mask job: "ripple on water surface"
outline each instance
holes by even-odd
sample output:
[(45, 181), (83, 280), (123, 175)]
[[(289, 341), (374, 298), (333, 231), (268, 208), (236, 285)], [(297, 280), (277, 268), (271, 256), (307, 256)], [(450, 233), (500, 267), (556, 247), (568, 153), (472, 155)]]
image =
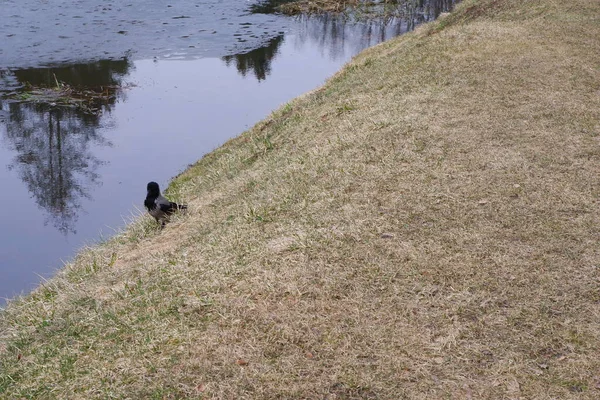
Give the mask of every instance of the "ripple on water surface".
[[(94, 59), (121, 58), (128, 55), (138, 58), (168, 57), (174, 54), (184, 54), (189, 58), (218, 56), (252, 49), (286, 29), (288, 23), (286, 18), (278, 16), (250, 13), (247, 1), (174, 0), (167, 3), (159, 0), (147, 0), (142, 3), (108, 2), (88, 0), (76, 1), (41, 2), (36, 0), (3, 1), (0, 17), (0, 36), (2, 43), (0, 47), (0, 67), (26, 67)], [(236, 35), (244, 35), (244, 40), (235, 40)]]

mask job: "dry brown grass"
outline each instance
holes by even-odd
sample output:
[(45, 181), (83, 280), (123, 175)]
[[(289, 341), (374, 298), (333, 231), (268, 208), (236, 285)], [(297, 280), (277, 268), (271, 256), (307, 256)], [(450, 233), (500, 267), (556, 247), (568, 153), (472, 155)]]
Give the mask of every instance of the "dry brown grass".
[(316, 13), (337, 12), (344, 12), (348, 7), (357, 6), (360, 2), (360, 0), (343, 1), (318, 0), (314, 1), (306, 0), (301, 0), (299, 1), (295, 1), (288, 3), (284, 3), (278, 7), (278, 10), (287, 15), (310, 14)]
[(600, 3), (595, 0), (557, 1), (473, 0), (464, 2), (455, 13), (406, 36), (365, 51), (322, 88), (288, 104), (261, 123), (204, 158), (175, 181), (170, 189), (190, 203), (191, 211), (158, 232), (145, 217), (105, 245), (85, 251), (57, 277), (29, 297), (11, 303), (0, 320), (0, 398), (23, 398), (410, 399), (595, 399), (600, 398), (600, 220), (598, 211), (600, 160)]

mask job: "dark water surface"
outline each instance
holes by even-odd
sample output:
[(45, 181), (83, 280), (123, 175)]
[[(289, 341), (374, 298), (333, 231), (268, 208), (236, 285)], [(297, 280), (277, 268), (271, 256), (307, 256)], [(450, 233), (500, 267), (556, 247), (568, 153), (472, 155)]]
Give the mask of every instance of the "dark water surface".
[[(165, 186), (170, 178), (204, 155), (256, 123), (285, 102), (320, 85), (354, 55), (365, 48), (411, 29), (417, 23), (432, 19), (455, 2), (447, 0), (417, 1), (425, 8), (416, 8), (411, 19), (352, 23), (330, 16), (293, 18), (267, 14), (257, 14), (250, 11), (267, 11), (273, 4), (242, 1), (145, 1), (143, 7), (138, 3), (79, 0), (0, 0), (0, 96), (0, 156), (0, 181), (4, 199), (0, 212), (3, 228), (0, 232), (0, 298), (8, 298), (29, 291), (63, 265), (80, 247), (112, 234), (140, 211), (147, 181), (155, 180)], [(101, 113), (90, 113), (46, 103), (17, 102), (5, 96), (26, 86), (54, 86), (56, 81), (99, 91), (111, 86), (119, 88), (100, 105)]]

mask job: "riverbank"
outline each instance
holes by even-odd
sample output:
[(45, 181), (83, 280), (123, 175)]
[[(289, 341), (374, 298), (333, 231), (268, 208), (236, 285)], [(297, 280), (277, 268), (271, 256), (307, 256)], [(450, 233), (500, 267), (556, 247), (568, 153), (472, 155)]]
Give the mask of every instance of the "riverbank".
[(101, 246), (84, 251), (62, 273), (28, 297), (10, 304), (0, 320), (0, 398), (505, 398), (598, 398), (600, 361), (598, 214), (600, 76), (600, 5), (591, 0), (557, 1), (472, 0), (463, 2), (454, 13), (402, 37), (363, 52), (320, 89), (292, 101), (253, 128), (203, 158), (171, 184), (172, 196), (189, 202), (190, 211), (159, 232), (149, 217), (134, 222), (126, 231)]

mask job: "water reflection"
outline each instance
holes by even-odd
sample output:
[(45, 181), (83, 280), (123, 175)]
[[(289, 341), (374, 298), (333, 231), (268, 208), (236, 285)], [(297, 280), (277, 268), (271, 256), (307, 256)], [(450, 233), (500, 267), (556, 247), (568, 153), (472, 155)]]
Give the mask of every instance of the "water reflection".
[(423, 13), (424, 20), (431, 20), (437, 18), (441, 13), (450, 11), (460, 0), (419, 0), (414, 2), (415, 10)]
[[(394, 1), (379, 2), (379, 6), (385, 8), (384, 17), (376, 18), (359, 17), (359, 13), (342, 15), (329, 13), (309, 15), (300, 15), (295, 17), (297, 30), (293, 38), (297, 47), (308, 45), (317, 47), (332, 60), (346, 59), (350, 55), (355, 54), (371, 46), (412, 30), (419, 24), (430, 21), (436, 18), (443, 12), (450, 11), (459, 0), (400, 0)], [(271, 64), (278, 54), (279, 49), (285, 37), (281, 35), (271, 40), (264, 46), (246, 53), (222, 57), (227, 66), (234, 64), (241, 75), (245, 76), (251, 71), (259, 81), (265, 80), (271, 70)], [(275, 13), (279, 5), (289, 2), (288, 0), (266, 0), (253, 4), (249, 10), (254, 13)]]
[(394, 2), (386, 2), (386, 8), (395, 3), (395, 11), (382, 18), (350, 18), (346, 15), (325, 14), (311, 15), (303, 15), (296, 17), (301, 25), (299, 39), (300, 43), (307, 42), (316, 43), (321, 49), (330, 51), (330, 56), (336, 58), (346, 56), (340, 52), (348, 52), (355, 54), (373, 45), (380, 43), (407, 32), (411, 31), (418, 25), (435, 19), (443, 12), (450, 11), (459, 0), (406, 0)]
[(19, 82), (24, 83), (26, 82), (34, 86), (51, 86), (55, 85), (56, 81), (63, 82), (74, 87), (83, 87), (91, 89), (100, 89), (105, 87), (120, 86), (124, 77), (130, 73), (132, 63), (127, 59), (120, 60), (105, 60), (89, 63), (83, 63), (43, 68), (36, 68), (16, 70), (12, 72)]
[[(45, 225), (49, 222), (63, 234), (74, 233), (78, 215), (82, 210), (81, 201), (90, 197), (91, 188), (101, 183), (97, 168), (104, 163), (92, 153), (91, 147), (95, 145), (108, 146), (112, 145), (98, 131), (99, 127), (110, 124), (109, 114), (118, 96), (109, 94), (98, 97), (91, 96), (89, 101), (99, 103), (92, 106), (88, 105), (84, 108), (59, 106), (51, 101), (31, 102), (0, 101), (0, 122), (5, 125), (4, 143), (16, 154), (8, 165), (9, 171), (15, 171), (37, 203), (47, 214)], [(59, 84), (94, 92), (103, 92), (120, 85), (130, 68), (129, 61), (105, 61), (52, 68), (39, 68), (13, 71), (4, 74), (3, 81), (6, 90), (16, 86), (41, 87)], [(96, 109), (102, 112), (89, 112)]]
[(245, 53), (221, 57), (228, 67), (229, 65), (234, 64), (240, 74), (245, 77), (251, 71), (259, 82), (260, 81), (265, 80), (270, 73), (271, 69), (271, 63), (277, 54), (285, 36), (281, 35), (272, 39), (264, 46)]
[[(0, 70), (0, 109), (0, 164), (9, 166), (0, 170), (0, 180), (19, 212), (5, 207), (1, 217), (10, 229), (0, 235), (0, 307), (3, 297), (12, 296), (36, 283), (34, 272), (46, 276), (83, 244), (97, 238), (99, 229), (122, 226), (121, 215), (128, 215), (133, 204), (137, 204), (148, 180), (167, 181), (176, 171), (255, 123), (277, 106), (321, 84), (359, 50), (413, 28), (412, 22), (401, 19), (357, 23), (328, 15), (297, 18), (235, 16), (232, 20), (212, 18), (205, 24), (193, 18), (173, 20), (193, 22), (198, 35), (214, 37), (219, 46), (218, 57), (228, 54), (233, 42), (248, 39), (244, 52), (233, 56), (184, 62), (152, 62), (151, 57), (161, 57), (165, 48), (176, 55), (183, 47), (162, 34), (163, 45), (154, 43), (155, 35), (136, 35), (133, 30), (123, 37), (152, 48), (152, 52), (144, 52), (136, 47), (135, 57), (145, 60), (136, 61), (136, 71), (127, 60), (97, 62), (48, 68)], [(109, 94), (95, 98), (100, 102), (89, 111), (43, 103), (19, 102), (9, 93), (32, 87), (57, 87), (57, 81), (84, 94), (88, 92)], [(22, 48), (14, 44), (8, 58), (1, 57), (3, 65), (37, 65), (47, 62), (47, 57), (23, 57)], [(31, 44), (36, 51), (62, 59), (86, 58), (71, 47), (76, 40), (61, 39), (61, 48), (54, 52)], [(118, 89), (126, 80), (138, 82), (140, 86), (128, 92), (128, 99)], [(105, 42), (94, 42), (94, 51), (113, 51), (119, 48)], [(414, 21), (424, 20), (442, 9), (431, 7), (420, 16), (415, 14)], [(212, 2), (216, 8), (233, 5), (248, 7), (245, 2)], [(165, 134), (178, 145), (165, 149)], [(251, 47), (255, 41), (271, 39), (260, 48)], [(194, 35), (177, 39), (190, 45)], [(61, 23), (71, 19), (60, 16)], [(169, 33), (175, 36), (177, 31), (170, 28)], [(157, 157), (148, 162), (148, 154)], [(18, 30), (28, 30), (20, 24)], [(47, 227), (40, 226), (44, 219)]]
[[(358, 19), (365, 20), (369, 17), (364, 12), (374, 12), (378, 15), (402, 17), (407, 20), (414, 18), (422, 18), (426, 20), (436, 19), (441, 13), (449, 11), (459, 0), (361, 0), (356, 8), (359, 11), (354, 13), (350, 7), (343, 18), (350, 19)], [(296, 0), (263, 0), (253, 4), (249, 7), (250, 13), (261, 14), (273, 14), (278, 13), (278, 7), (285, 4), (295, 1)], [(412, 25), (419, 23), (415, 21)]]

